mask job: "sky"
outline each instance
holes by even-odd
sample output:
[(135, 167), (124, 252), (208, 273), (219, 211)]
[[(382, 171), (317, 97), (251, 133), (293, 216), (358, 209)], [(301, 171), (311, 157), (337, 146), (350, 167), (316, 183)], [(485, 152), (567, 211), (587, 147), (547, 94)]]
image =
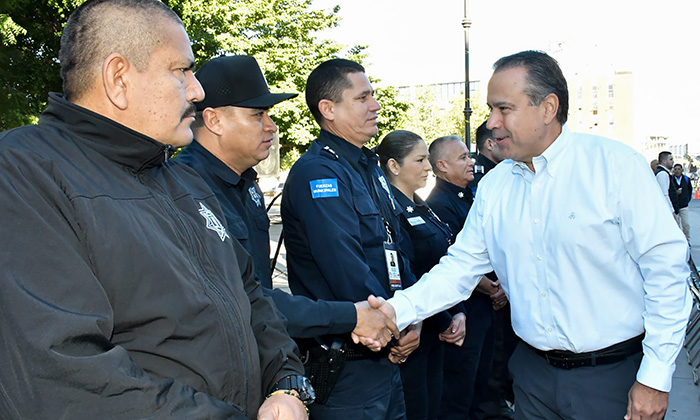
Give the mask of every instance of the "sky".
[[(676, 137), (689, 136), (700, 142), (700, 137), (690, 125), (700, 112), (700, 25), (696, 21), (700, 13), (700, 2), (689, 0), (666, 0), (662, 2), (622, 0), (468, 0), (470, 55), (470, 80), (480, 80), (485, 93), (493, 62), (503, 56), (527, 49), (544, 50), (558, 60), (565, 75), (602, 69), (613, 71), (633, 71), (635, 83), (635, 112), (643, 123), (643, 129), (652, 132), (662, 131)], [(464, 80), (464, 0), (314, 0), (312, 8), (327, 9), (340, 4), (340, 26), (320, 35), (347, 45), (368, 44), (367, 72), (384, 84), (396, 86), (460, 81)]]

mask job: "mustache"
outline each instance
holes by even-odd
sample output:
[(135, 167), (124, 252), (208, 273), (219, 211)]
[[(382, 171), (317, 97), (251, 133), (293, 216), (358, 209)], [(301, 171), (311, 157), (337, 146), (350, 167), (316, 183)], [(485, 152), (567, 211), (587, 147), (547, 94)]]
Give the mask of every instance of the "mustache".
[(183, 114), (181, 119), (184, 119), (190, 117), (194, 117), (196, 114), (196, 107), (194, 104), (190, 104), (186, 110)]

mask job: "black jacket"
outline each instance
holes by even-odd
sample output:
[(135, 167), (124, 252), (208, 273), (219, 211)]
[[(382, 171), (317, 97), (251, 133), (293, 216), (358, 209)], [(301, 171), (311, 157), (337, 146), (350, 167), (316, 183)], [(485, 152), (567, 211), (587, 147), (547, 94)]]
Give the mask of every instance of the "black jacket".
[(689, 203), (692, 198), (693, 189), (689, 179), (686, 175), (681, 175), (680, 184), (675, 176), (670, 176), (669, 191), (669, 196), (675, 212), (678, 213), (680, 209), (688, 207)]
[(224, 228), (221, 209), (211, 190), (190, 168), (166, 159), (171, 148), (52, 94), (38, 125), (19, 128), (0, 134), (0, 193), (3, 198), (0, 208), (1, 265), (0, 286), (0, 414), (9, 419), (213, 419), (254, 418), (265, 394), (281, 377), (302, 372), (302, 367), (269, 299), (262, 296), (259, 284), (254, 281), (249, 256)]

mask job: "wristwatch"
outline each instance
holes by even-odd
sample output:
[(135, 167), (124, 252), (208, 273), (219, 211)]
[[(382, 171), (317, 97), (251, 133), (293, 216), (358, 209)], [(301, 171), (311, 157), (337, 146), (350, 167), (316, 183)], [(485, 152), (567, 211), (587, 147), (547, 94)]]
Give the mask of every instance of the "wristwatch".
[(293, 390), (297, 392), (299, 398), (305, 405), (309, 405), (313, 403), (315, 399), (315, 391), (310, 381), (307, 377), (300, 375), (291, 375), (283, 378), (272, 388), (272, 392), (279, 390)]

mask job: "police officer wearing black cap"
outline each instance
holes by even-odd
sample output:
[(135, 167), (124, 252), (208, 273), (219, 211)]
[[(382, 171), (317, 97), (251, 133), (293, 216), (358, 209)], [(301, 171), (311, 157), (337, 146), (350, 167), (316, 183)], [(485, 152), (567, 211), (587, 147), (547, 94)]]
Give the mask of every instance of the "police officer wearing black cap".
[[(301, 294), (311, 298), (341, 301), (359, 301), (371, 295), (388, 299), (395, 291), (415, 283), (408, 261), (398, 247), (401, 240), (399, 218), (402, 209), (395, 203), (389, 184), (378, 165), (378, 156), (363, 145), (378, 133), (377, 119), (380, 106), (374, 97), (374, 92), (362, 66), (349, 60), (333, 59), (320, 64), (309, 76), (306, 87), (306, 100), (311, 112), (321, 128), (319, 136), (291, 169), (285, 185), (281, 210), (286, 239), (290, 289), (296, 294)], [(324, 335), (318, 338), (321, 348), (341, 341), (347, 360), (334, 388), (325, 404), (314, 404), (310, 413), (315, 420), (346, 419), (394, 420), (406, 418), (400, 373), (395, 363), (401, 363), (416, 346), (419, 334), (414, 330), (403, 334), (390, 354), (385, 350), (377, 353), (365, 352), (353, 342), (348, 334), (337, 336)]]
[(272, 290), (270, 259), (269, 221), (261, 191), (256, 181), (257, 174), (253, 167), (268, 156), (273, 136), (277, 129), (268, 112), (273, 105), (296, 96), (292, 93), (271, 93), (261, 70), (254, 57), (240, 55), (214, 58), (203, 65), (196, 74), (206, 93), (205, 99), (197, 104), (196, 119), (192, 126), (195, 140), (175, 159), (190, 166), (200, 174), (217, 196), (223, 209), (230, 234), (236, 238), (253, 257), (255, 277), (263, 286), (267, 295), (272, 296), (278, 309), (287, 319), (287, 329), (290, 335), (297, 338), (311, 337), (321, 334), (333, 334), (357, 332), (368, 326), (390, 323), (387, 318), (364, 303), (321, 301), (313, 301), (302, 296), (292, 296), (279, 289)]

